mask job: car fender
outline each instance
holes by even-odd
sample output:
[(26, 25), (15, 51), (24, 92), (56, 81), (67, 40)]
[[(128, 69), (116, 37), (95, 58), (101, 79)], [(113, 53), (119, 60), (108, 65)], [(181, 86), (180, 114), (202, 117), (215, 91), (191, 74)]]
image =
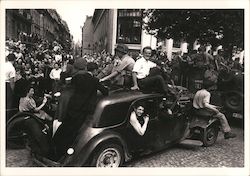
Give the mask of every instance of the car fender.
[(66, 159), (63, 165), (70, 166), (77, 166), (79, 167), (84, 166), (91, 156), (100, 146), (102, 144), (113, 141), (114, 142), (120, 144), (124, 151), (124, 152), (125, 161), (128, 161), (131, 157), (131, 155), (129, 153), (128, 148), (126, 143), (119, 134), (113, 131), (107, 131), (97, 136), (96, 136), (77, 153), (70, 156)]
[(218, 127), (220, 130), (220, 121), (219, 120), (215, 118), (211, 118), (208, 122), (208, 124), (203, 128), (202, 129), (204, 133), (206, 132), (209, 127), (214, 126)]
[(205, 129), (209, 127), (210, 125), (219, 123), (219, 120), (217, 118), (209, 117), (204, 117), (206, 118), (200, 117), (198, 117), (190, 123), (190, 128), (198, 128), (196, 127), (200, 128)]
[(11, 124), (14, 125), (16, 124), (14, 123), (21, 123), (25, 121), (28, 118), (32, 118), (36, 120), (40, 125), (44, 126), (44, 123), (37, 117), (33, 114), (29, 112), (19, 112), (13, 116), (7, 121), (6, 126), (7, 131), (8, 129), (12, 122), (13, 123), (15, 124)]
[(27, 125), (27, 122), (29, 125), (31, 121), (35, 122), (36, 124), (36, 130), (37, 130), (41, 129), (43, 134), (48, 134), (46, 129), (50, 128), (43, 123), (40, 119), (31, 113), (25, 112), (20, 112), (16, 114), (11, 118), (7, 121), (6, 128), (6, 134), (7, 146), (10, 147), (12, 146), (11, 141), (14, 142), (15, 145), (15, 141), (20, 141), (27, 137), (28, 136), (32, 136), (32, 139), (36, 139), (40, 141), (40, 136), (37, 136), (37, 132), (35, 135), (34, 131), (30, 131), (30, 129)]

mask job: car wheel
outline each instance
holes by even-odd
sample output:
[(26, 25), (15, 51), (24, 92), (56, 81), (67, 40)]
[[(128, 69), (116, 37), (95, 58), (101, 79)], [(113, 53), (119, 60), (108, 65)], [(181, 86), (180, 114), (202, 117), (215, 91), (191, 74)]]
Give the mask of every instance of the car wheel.
[(233, 111), (241, 111), (243, 106), (243, 98), (241, 94), (234, 92), (232, 92), (225, 95), (225, 106), (228, 110)]
[(106, 144), (100, 148), (96, 154), (95, 152), (93, 159), (91, 163), (91, 166), (98, 167), (118, 167), (122, 165), (124, 161), (124, 154), (123, 150), (121, 146), (116, 144)]
[(210, 126), (205, 130), (204, 130), (202, 134), (202, 138), (203, 146), (208, 147), (208, 146), (212, 146), (216, 141), (218, 136), (219, 129), (216, 125), (212, 125)]

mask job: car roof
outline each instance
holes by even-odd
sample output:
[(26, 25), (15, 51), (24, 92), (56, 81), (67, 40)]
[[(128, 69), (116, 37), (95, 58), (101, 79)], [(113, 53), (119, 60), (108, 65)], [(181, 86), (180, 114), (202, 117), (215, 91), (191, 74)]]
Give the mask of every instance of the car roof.
[(128, 102), (133, 101), (137, 99), (145, 98), (150, 97), (161, 96), (161, 94), (155, 93), (146, 94), (139, 91), (122, 91), (124, 92), (119, 92), (111, 94), (108, 96), (102, 99), (101, 99), (99, 103), (105, 105), (119, 103), (124, 102)]
[(106, 106), (115, 104), (120, 103), (130, 103), (133, 101), (145, 98), (156, 97), (160, 97), (163, 95), (156, 93), (154, 93), (146, 94), (139, 91), (123, 91), (119, 92), (111, 93), (110, 95), (103, 98), (98, 101), (100, 102), (98, 102), (93, 115), (91, 119), (92, 123), (96, 124), (99, 120), (102, 113)]

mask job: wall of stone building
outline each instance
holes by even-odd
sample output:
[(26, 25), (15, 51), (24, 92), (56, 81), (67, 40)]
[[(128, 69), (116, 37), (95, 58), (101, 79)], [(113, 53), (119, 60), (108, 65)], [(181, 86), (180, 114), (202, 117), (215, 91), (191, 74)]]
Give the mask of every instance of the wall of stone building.
[(86, 20), (82, 29), (82, 54), (86, 53), (90, 54), (93, 53), (93, 28), (92, 17), (87, 15)]
[(10, 38), (15, 40), (19, 40), (19, 34), (20, 32), (24, 32), (29, 35), (30, 33), (36, 34), (41, 38), (45, 39), (51, 42), (55, 40), (60, 41), (65, 44), (68, 42), (67, 45), (70, 45), (66, 48), (71, 48), (71, 40), (69, 31), (66, 22), (63, 22), (63, 20), (58, 19), (56, 15), (57, 12), (54, 10), (49, 10), (55, 14), (52, 18), (51, 13), (48, 13), (48, 9), (7, 9), (5, 18), (6, 22), (6, 38)]
[(113, 13), (114, 9), (110, 9), (108, 10), (103, 10), (100, 16), (100, 18), (96, 25), (94, 26), (93, 39), (94, 51), (99, 52), (100, 52), (104, 49), (109, 52), (112, 52), (112, 48), (113, 30), (112, 22), (113, 20)]
[[(98, 13), (93, 14), (97, 16), (92, 17), (94, 18), (93, 31), (93, 46), (94, 44), (93, 50), (96, 52), (100, 52), (104, 49), (109, 52), (113, 54), (114, 54), (114, 50), (117, 45), (116, 37), (117, 37), (117, 9), (108, 9), (104, 10), (104, 8), (101, 12), (99, 9)], [(157, 40), (153, 36), (149, 35), (142, 31), (142, 36), (141, 43), (139, 44), (126, 44), (128, 47), (132, 52), (140, 52), (141, 48), (145, 46), (152, 46), (155, 50)]]
[(14, 23), (14, 20), (12, 15), (10, 11), (8, 10), (6, 10), (6, 33), (5, 31), (6, 35), (6, 38), (17, 38), (17, 36), (15, 34), (15, 27), (13, 23)]
[(55, 39), (54, 33), (54, 29), (53, 20), (49, 15), (44, 15), (43, 18), (43, 24), (44, 32), (43, 34), (44, 38), (51, 42)]
[(31, 11), (32, 20), (31, 29), (31, 33), (32, 33), (36, 34), (40, 36), (40, 14), (37, 10), (33, 9)]
[(14, 9), (6, 9), (6, 18), (5, 16), (6, 22), (6, 38), (10, 38), (16, 40), (20, 39), (19, 38), (19, 34), (20, 32), (24, 32), (28, 34), (30, 33), (30, 28), (31, 24), (30, 15), (29, 16), (27, 9), (24, 14), (24, 10)]

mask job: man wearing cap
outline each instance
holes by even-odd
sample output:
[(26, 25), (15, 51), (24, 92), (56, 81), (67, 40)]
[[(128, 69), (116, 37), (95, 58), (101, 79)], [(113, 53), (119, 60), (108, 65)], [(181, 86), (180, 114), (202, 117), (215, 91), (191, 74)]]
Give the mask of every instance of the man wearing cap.
[(117, 56), (121, 59), (121, 63), (115, 68), (111, 74), (101, 79), (100, 78), (100, 83), (101, 82), (112, 79), (118, 75), (122, 75), (123, 77), (123, 81), (122, 79), (120, 83), (117, 84), (120, 86), (124, 85), (125, 79), (130, 76), (131, 78), (132, 71), (135, 63), (134, 59), (127, 54), (128, 52), (128, 47), (126, 45), (122, 44), (118, 44), (116, 48), (115, 47), (115, 52)]
[(12, 53), (10, 53), (6, 58), (7, 60), (4, 67), (5, 69), (5, 75), (6, 91), (6, 109), (8, 109), (12, 108), (13, 94), (15, 83), (14, 79), (16, 75), (16, 72), (14, 66), (13, 67), (14, 62), (16, 59), (15, 55)]

